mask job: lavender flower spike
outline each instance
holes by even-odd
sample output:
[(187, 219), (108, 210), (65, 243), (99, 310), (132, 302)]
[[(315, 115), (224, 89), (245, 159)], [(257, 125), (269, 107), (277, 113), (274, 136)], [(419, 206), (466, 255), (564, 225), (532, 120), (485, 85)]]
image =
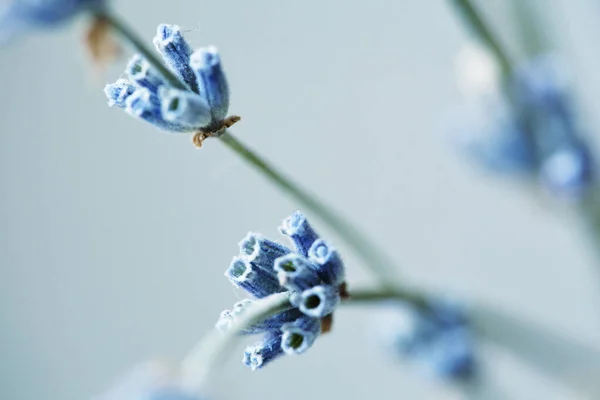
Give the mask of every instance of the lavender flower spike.
[(298, 296), (293, 296), (292, 301), (297, 304), (301, 312), (310, 317), (321, 318), (333, 312), (335, 308), (340, 302), (340, 295), (337, 289), (330, 285), (320, 285), (304, 291)]
[(324, 282), (331, 285), (338, 286), (345, 281), (345, 269), (342, 261), (339, 255), (332, 246), (322, 239), (317, 239), (312, 245), (309, 250), (308, 255), (310, 260), (318, 264), (318, 272)]
[(116, 106), (122, 109), (126, 107), (126, 102), (127, 98), (133, 94), (137, 87), (127, 80), (123, 79), (119, 79), (114, 83), (106, 85), (104, 91), (108, 99), (108, 105), (111, 107)]
[(308, 221), (304, 214), (298, 210), (295, 210), (289, 217), (284, 220), (282, 225), (279, 229), (280, 233), (289, 237), (293, 242), (297, 252), (306, 257), (311, 246), (319, 237), (308, 222)]
[[(284, 222), (283, 233), (297, 239), (297, 248), (304, 249), (301, 253), (292, 251), (279, 243), (269, 240), (258, 234), (250, 232), (239, 244), (240, 256), (235, 258), (225, 274), (235, 286), (241, 287), (254, 297), (261, 298), (279, 292), (286, 292), (286, 297), (289, 301), (284, 310), (244, 329), (240, 334), (252, 334), (265, 333), (266, 337), (263, 341), (246, 349), (244, 363), (254, 369), (258, 369), (282, 354), (301, 354), (311, 346), (321, 332), (321, 318), (331, 315), (341, 300), (340, 290), (344, 279), (344, 270), (339, 256), (330, 245), (318, 238), (302, 214), (298, 210)], [(233, 310), (226, 310), (221, 313), (217, 326), (220, 330), (228, 330), (240, 314), (244, 313), (251, 300), (244, 300), (236, 305)], [(306, 256), (313, 253), (312, 259)]]
[(312, 262), (308, 259), (296, 253), (291, 253), (279, 258), (275, 262), (274, 270), (276, 271), (280, 284), (290, 290), (295, 291), (301, 291), (309, 289), (322, 283), (322, 281), (317, 272), (319, 266)]
[(158, 93), (161, 103), (161, 113), (165, 120), (174, 124), (179, 124), (191, 131), (196, 131), (210, 123), (211, 119), (210, 110), (207, 103), (198, 95), (194, 93), (164, 86), (161, 86)]
[(5, 2), (0, 6), (0, 43), (26, 30), (36, 28), (49, 28), (67, 21), (79, 13), (86, 9), (97, 9), (105, 7), (107, 1), (103, 0), (53, 0), (35, 1), (14, 0)]
[(156, 48), (161, 54), (166, 64), (178, 77), (182, 81), (194, 92), (198, 93), (198, 85), (195, 73), (190, 66), (190, 56), (193, 51), (181, 33), (181, 28), (176, 25), (160, 24), (157, 29), (157, 34), (153, 41)]
[(257, 298), (262, 298), (274, 293), (285, 291), (285, 289), (280, 286), (276, 276), (270, 274), (255, 264), (249, 262), (238, 257), (235, 257), (225, 274), (234, 285), (242, 288), (248, 292), (253, 296)]
[(262, 368), (278, 357), (284, 354), (282, 348), (282, 334), (273, 332), (266, 335), (262, 341), (246, 348), (243, 359), (244, 364), (254, 370)]
[(319, 319), (303, 316), (293, 322), (285, 324), (281, 328), (283, 333), (281, 346), (283, 351), (287, 354), (292, 355), (298, 355), (303, 353), (311, 347), (321, 332), (321, 324)]
[(227, 115), (229, 107), (229, 89), (224, 72), (221, 65), (220, 57), (215, 46), (211, 46), (196, 50), (192, 55), (190, 59), (190, 65), (195, 72), (197, 77), (199, 93), (203, 96), (210, 106), (214, 122), (222, 121)]
[(434, 299), (429, 301), (429, 308), (426, 312), (406, 303), (390, 303), (380, 308), (376, 331), (379, 344), (385, 344), (386, 353), (394, 353), (417, 362), (424, 370), (438, 377), (451, 380), (472, 378), (477, 372), (476, 345), (472, 330), (461, 306), (444, 301)]

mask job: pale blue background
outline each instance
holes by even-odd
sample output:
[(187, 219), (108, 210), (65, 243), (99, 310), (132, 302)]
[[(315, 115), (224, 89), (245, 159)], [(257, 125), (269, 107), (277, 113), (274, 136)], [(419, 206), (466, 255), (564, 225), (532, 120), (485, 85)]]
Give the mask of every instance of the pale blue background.
[[(596, 268), (572, 214), (541, 196), (505, 181), (489, 178), (455, 155), (438, 131), (440, 114), (461, 98), (454, 81), (454, 58), (467, 37), (444, 1), (390, 0), (354, 1), (207, 1), (173, 0), (167, 2), (115, 1), (115, 7), (150, 43), (159, 22), (181, 24), (194, 46), (218, 45), (232, 88), (232, 112), (244, 117), (233, 132), (354, 220), (394, 255), (408, 280), (489, 301), (600, 346)], [(248, 229), (276, 237), (279, 222), (297, 207), (215, 140), (199, 151), (191, 146), (190, 137), (164, 134), (106, 105), (102, 85), (119, 77), (126, 60), (96, 76), (82, 50), (83, 20), (56, 33), (30, 35), (0, 51), (0, 190), (0, 398), (14, 400), (80, 400), (102, 391), (122, 370), (151, 357), (178, 359), (213, 325), (220, 311), (240, 298), (222, 274)], [(310, 352), (299, 358), (284, 358), (262, 372), (252, 373), (240, 365), (241, 347), (213, 386), (220, 399), (462, 399), (457, 390), (424, 380), (411, 368), (389, 361), (373, 350), (367, 336), (368, 308), (338, 311), (333, 332), (319, 340)], [(590, 133), (598, 132), (600, 82), (597, 77), (600, 5), (594, 0), (537, 1), (557, 20), (556, 35), (573, 61)], [(485, 366), (490, 376), (489, 398), (572, 399), (573, 394), (518, 363), (513, 356), (485, 347)], [(510, 38), (511, 31), (503, 1), (480, 1)], [(350, 285), (370, 279), (351, 253), (346, 252)], [(330, 237), (343, 250), (347, 250), (335, 236)]]

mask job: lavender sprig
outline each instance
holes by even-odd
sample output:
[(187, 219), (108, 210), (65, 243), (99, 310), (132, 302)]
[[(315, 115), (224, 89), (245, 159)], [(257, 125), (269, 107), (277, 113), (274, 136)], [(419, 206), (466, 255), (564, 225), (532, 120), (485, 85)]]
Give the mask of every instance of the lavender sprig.
[[(226, 130), (218, 135), (224, 144), (252, 166), (276, 186), (293, 198), (302, 206), (312, 212), (324, 222), (361, 257), (366, 266), (374, 273), (384, 287), (392, 287), (398, 280), (396, 273), (395, 263), (372, 241), (344, 217), (337, 213), (334, 209), (317, 198), (308, 191), (293, 181), (238, 139), (234, 137), (232, 133)], [(141, 55), (171, 86), (184, 90), (190, 89), (183, 82), (156, 57), (126, 24), (108, 12), (103, 12), (98, 15), (105, 19), (125, 39), (130, 42)], [(209, 98), (211, 112), (223, 117), (220, 104), (229, 99), (214, 97)], [(153, 117), (157, 115), (155, 111), (147, 114), (139, 114), (143, 116)], [(151, 121), (160, 127), (155, 117)], [(199, 81), (199, 87), (208, 83)], [(172, 126), (165, 126), (168, 131)], [(121, 84), (118, 80), (114, 85)]]

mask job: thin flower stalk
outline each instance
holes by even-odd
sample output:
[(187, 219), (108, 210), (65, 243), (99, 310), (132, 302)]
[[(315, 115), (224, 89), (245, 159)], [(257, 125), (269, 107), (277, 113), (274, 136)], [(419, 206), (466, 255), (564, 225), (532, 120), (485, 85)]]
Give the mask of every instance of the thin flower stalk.
[[(303, 188), (297, 184), (234, 136), (228, 130), (218, 136), (224, 144), (252, 166), (276, 186), (294, 199), (302, 206), (312, 212), (324, 222), (361, 257), (366, 266), (374, 273), (382, 286), (393, 287), (398, 280), (393, 261), (372, 241), (344, 217), (340, 215), (330, 207)], [(125, 39), (139, 52), (141, 56), (167, 80), (172, 87), (185, 88), (178, 77), (165, 66), (162, 62), (126, 24), (111, 13), (103, 12), (97, 15), (104, 19)]]

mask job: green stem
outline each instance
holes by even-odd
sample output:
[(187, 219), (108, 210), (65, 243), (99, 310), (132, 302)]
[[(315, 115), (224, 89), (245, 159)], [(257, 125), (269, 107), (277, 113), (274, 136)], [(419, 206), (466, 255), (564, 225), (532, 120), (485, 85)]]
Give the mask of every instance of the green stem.
[(163, 63), (157, 56), (155, 52), (151, 50), (146, 46), (144, 41), (139, 38), (125, 23), (113, 14), (104, 10), (95, 10), (94, 13), (96, 17), (104, 20), (110, 24), (112, 28), (130, 43), (135, 49), (141, 55), (157, 70), (159, 74), (169, 82), (169, 84), (178, 89), (186, 90), (185, 86)]
[[(491, 306), (479, 303), (466, 308), (474, 332), (481, 339), (486, 339), (519, 357), (523, 361), (542, 372), (550, 379), (558, 381), (575, 392), (584, 395), (597, 395), (596, 381), (600, 373), (600, 349), (563, 335), (550, 328), (539, 325), (529, 319), (522, 319)], [(233, 350), (242, 330), (270, 316), (291, 308), (288, 292), (273, 295), (258, 300), (233, 321), (232, 326), (225, 332), (214, 330), (204, 337), (200, 341), (182, 362), (181, 369), (184, 385), (191, 390), (198, 391), (205, 389), (211, 376), (228, 357), (229, 352)], [(350, 291), (349, 297), (342, 300), (341, 306), (375, 304), (388, 300), (402, 301), (422, 309), (426, 304), (426, 294), (399, 289), (393, 290), (382, 288), (361, 288)]]
[[(181, 364), (181, 370), (183, 378), (183, 384), (187, 387), (196, 391), (205, 387), (210, 378), (210, 374), (218, 369), (221, 364), (227, 360), (229, 352), (235, 347), (235, 343), (240, 336), (239, 333), (244, 329), (261, 321), (270, 316), (284, 311), (293, 307), (289, 300), (289, 292), (284, 292), (271, 295), (265, 298), (258, 300), (235, 319), (227, 331), (222, 332), (215, 329), (201, 339), (197, 344), (188, 354)], [(342, 300), (343, 305), (375, 303), (386, 300), (395, 300), (408, 302), (420, 308), (426, 304), (425, 297), (415, 292), (411, 292), (399, 289), (383, 289), (359, 289), (351, 292), (349, 297)]]
[[(393, 265), (392, 261), (385, 256), (370, 240), (344, 218), (339, 215), (332, 209), (301, 188), (234, 137), (229, 132), (220, 137), (225, 144), (253, 166), (278, 187), (289, 194), (303, 206), (311, 211), (325, 222), (344, 240), (349, 244), (378, 277), (383, 285), (391, 288), (396, 278), (393, 269), (386, 267)], [(117, 31), (135, 47), (137, 51), (173, 85), (180, 88), (184, 88), (183, 84), (163, 65), (153, 52), (146, 48), (144, 42), (137, 37), (133, 31), (114, 15), (103, 11), (95, 11), (96, 16), (105, 19)]]
[(493, 52), (501, 67), (503, 76), (505, 83), (510, 82), (513, 70), (512, 63), (508, 54), (502, 46), (500, 41), (494, 34), (489, 26), (485, 22), (480, 13), (476, 9), (470, 0), (451, 0), (451, 2), (467, 24), (471, 29), (489, 48)]
[(530, 1), (520, 0), (511, 0), (511, 6), (519, 38), (522, 45), (523, 54), (528, 59), (532, 59), (536, 56), (546, 51), (549, 47), (546, 33), (541, 25), (540, 17), (536, 13), (535, 6)]
[(371, 242), (369, 238), (362, 234), (358, 229), (328, 206), (295, 183), (236, 138), (229, 131), (220, 137), (222, 142), (256, 169), (279, 188), (293, 198), (301, 205), (313, 213), (330, 226), (362, 259), (369, 268), (379, 279), (382, 286), (393, 289), (397, 278), (393, 266), (393, 262)]

